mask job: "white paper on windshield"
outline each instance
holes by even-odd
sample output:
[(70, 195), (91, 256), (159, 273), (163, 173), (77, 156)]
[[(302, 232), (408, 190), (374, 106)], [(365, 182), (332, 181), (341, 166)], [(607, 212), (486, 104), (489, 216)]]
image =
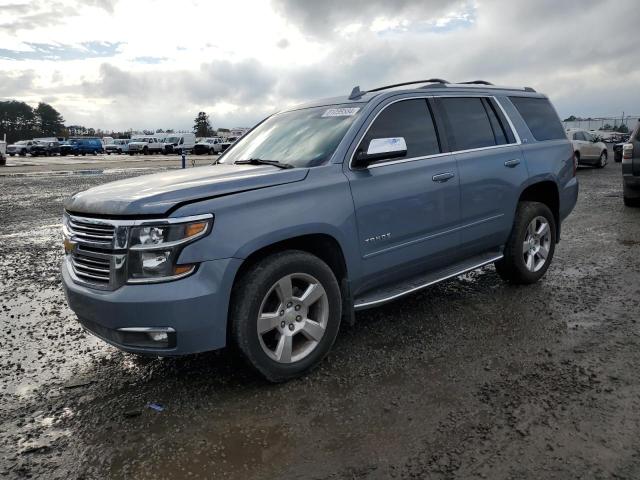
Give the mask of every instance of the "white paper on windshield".
[(356, 107), (352, 107), (348, 108), (331, 108), (326, 110), (322, 115), (322, 117), (349, 117), (354, 115), (358, 112), (360, 108)]

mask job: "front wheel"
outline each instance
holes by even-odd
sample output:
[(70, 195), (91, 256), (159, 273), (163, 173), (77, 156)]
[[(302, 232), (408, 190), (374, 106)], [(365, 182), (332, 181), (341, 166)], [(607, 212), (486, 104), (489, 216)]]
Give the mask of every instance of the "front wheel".
[(340, 325), (342, 303), (339, 285), (331, 269), (318, 257), (302, 251), (289, 250), (266, 257), (247, 270), (235, 284), (232, 296), (230, 316), (233, 339), (250, 365), (269, 381), (279, 382), (294, 378), (318, 365), (333, 345)]
[(537, 282), (546, 272), (552, 260), (555, 251), (556, 227), (555, 219), (551, 211), (544, 203), (525, 201), (519, 203), (512, 231), (505, 247), (503, 258), (495, 263), (498, 274), (506, 281), (516, 284), (531, 284)]
[(599, 168), (603, 168), (606, 166), (607, 162), (607, 153), (606, 151), (602, 151), (597, 164), (596, 167)]

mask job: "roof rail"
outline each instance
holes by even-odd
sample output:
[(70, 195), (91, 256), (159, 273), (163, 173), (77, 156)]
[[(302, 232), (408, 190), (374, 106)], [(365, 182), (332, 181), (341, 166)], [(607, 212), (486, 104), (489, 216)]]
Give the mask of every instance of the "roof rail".
[(368, 91), (361, 91), (359, 86), (355, 86), (352, 91), (349, 97), (350, 100), (354, 100), (360, 98), (365, 94), (371, 92), (375, 92), (385, 90), (390, 88), (421, 83), (432, 83), (447, 84), (451, 83), (443, 79), (435, 78), (430, 78), (432, 79), (414, 81), (398, 83), (375, 88)]
[(374, 92), (383, 90), (400, 86), (410, 85), (420, 83), (433, 83), (448, 84), (451, 83), (443, 79), (437, 78), (429, 78), (431, 79), (399, 83), (376, 88), (368, 91), (370, 92)]
[(492, 89), (505, 90), (523, 91), (536, 93), (536, 90), (530, 87), (519, 87), (497, 86), (485, 80), (478, 80), (456, 83), (451, 83), (445, 80), (436, 78), (431, 79), (399, 83), (376, 88), (366, 91), (362, 91), (359, 86), (354, 87), (349, 97), (349, 100), (356, 100), (370, 92), (376, 92), (396, 87), (421, 83), (430, 85), (422, 85), (416, 88), (434, 88), (447, 87), (454, 88), (458, 86), (461, 88), (466, 87), (488, 88)]
[(473, 81), (459, 82), (459, 84), (471, 84), (488, 85), (492, 86), (493, 84), (493, 83), (483, 80), (475, 80)]

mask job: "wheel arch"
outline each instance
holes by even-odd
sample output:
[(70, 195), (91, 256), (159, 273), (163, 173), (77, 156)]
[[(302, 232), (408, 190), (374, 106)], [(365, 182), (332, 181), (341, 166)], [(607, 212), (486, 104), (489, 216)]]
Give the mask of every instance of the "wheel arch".
[[(256, 247), (245, 257), (235, 274), (232, 284), (232, 292), (236, 287), (237, 283), (247, 271), (261, 260), (275, 253), (288, 250), (300, 250), (316, 256), (326, 263), (333, 272), (339, 284), (343, 300), (343, 316), (349, 324), (354, 324), (353, 310), (348, 278), (348, 269), (344, 250), (338, 240), (333, 236), (327, 233), (307, 233), (282, 239)], [(227, 322), (227, 343), (230, 344), (231, 322)]]
[(278, 240), (271, 243), (254, 248), (245, 257), (236, 275), (235, 281), (243, 273), (262, 259), (270, 255), (281, 251), (290, 250), (299, 250), (307, 252), (316, 256), (325, 262), (330, 267), (339, 283), (348, 277), (348, 270), (343, 248), (337, 239), (332, 235), (325, 233), (308, 233)]
[(560, 214), (559, 210), (560, 204), (560, 197), (557, 183), (551, 180), (541, 180), (526, 186), (521, 193), (518, 202), (527, 201), (535, 201), (547, 205), (553, 214), (556, 225), (556, 242), (559, 242), (560, 238)]

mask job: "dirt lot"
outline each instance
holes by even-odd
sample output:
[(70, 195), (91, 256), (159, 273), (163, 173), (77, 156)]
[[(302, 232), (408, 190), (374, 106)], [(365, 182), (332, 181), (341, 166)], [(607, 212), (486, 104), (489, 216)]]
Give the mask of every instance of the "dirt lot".
[[(543, 281), (527, 288), (504, 285), (490, 266), (382, 307), (357, 314), (356, 326), (343, 329), (329, 358), (312, 375), (281, 385), (268, 385), (248, 372), (234, 355), (224, 352), (179, 359), (141, 359), (106, 346), (81, 330), (65, 303), (57, 269), (62, 256), (60, 225), (62, 199), (75, 191), (141, 172), (137, 170), (87, 175), (1, 176), (0, 331), (0, 478), (280, 478), (284, 479), (393, 478), (480, 478), (499, 479), (640, 478), (640, 210), (622, 206), (620, 164), (611, 163), (603, 170), (580, 169), (581, 191), (577, 208), (565, 224), (554, 262)], [(147, 407), (153, 401), (163, 405), (163, 412)]]

